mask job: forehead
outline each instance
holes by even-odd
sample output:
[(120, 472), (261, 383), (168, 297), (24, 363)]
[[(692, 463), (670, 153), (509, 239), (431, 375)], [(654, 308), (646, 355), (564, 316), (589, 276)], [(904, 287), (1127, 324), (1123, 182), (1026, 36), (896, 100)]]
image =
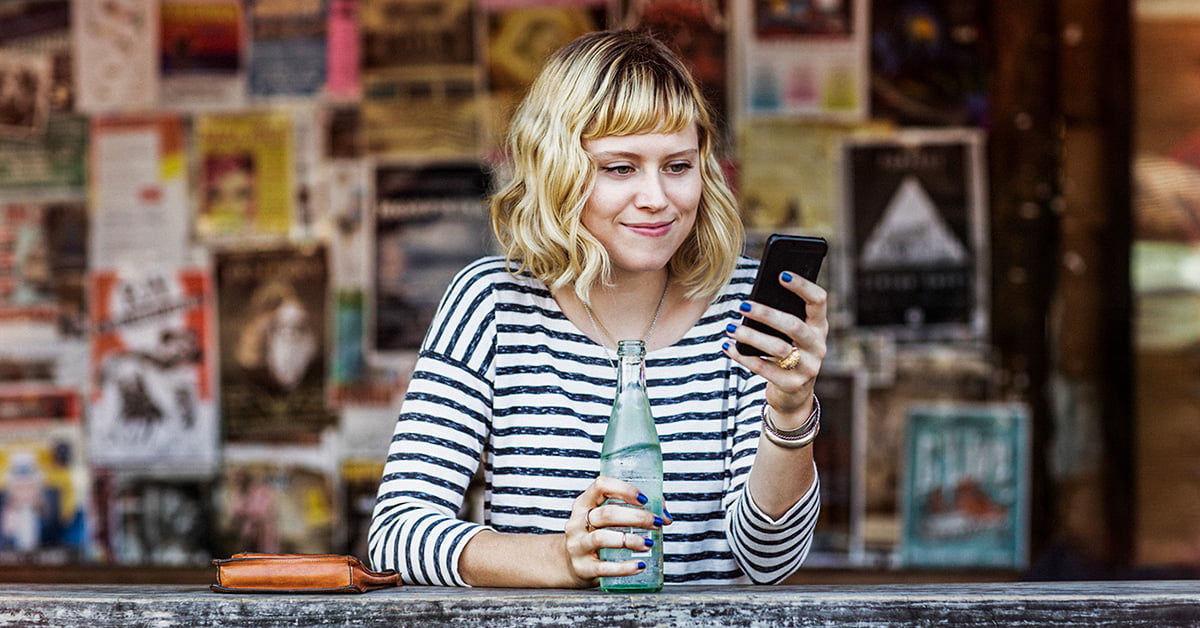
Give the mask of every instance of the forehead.
[(699, 150), (698, 134), (694, 124), (678, 132), (662, 132), (619, 135), (608, 135), (583, 141), (583, 148), (595, 156), (611, 154), (622, 155), (641, 155), (676, 154)]

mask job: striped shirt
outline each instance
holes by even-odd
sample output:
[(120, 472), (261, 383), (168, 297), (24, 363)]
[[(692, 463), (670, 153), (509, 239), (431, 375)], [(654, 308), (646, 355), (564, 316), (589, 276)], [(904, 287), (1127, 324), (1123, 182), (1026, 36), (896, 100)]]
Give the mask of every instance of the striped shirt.
[[(369, 554), (376, 569), (396, 569), (407, 583), (466, 586), (458, 570), (459, 555), (472, 536), (487, 527), (503, 533), (562, 533), (574, 500), (598, 475), (602, 443), (617, 381), (612, 352), (590, 339), (564, 315), (543, 283), (527, 274), (512, 275), (504, 259), (487, 256), (464, 268), (449, 286), (420, 351), (390, 446), (369, 533)], [(807, 554), (820, 507), (817, 484), (785, 515), (772, 520), (745, 496), (744, 486), (756, 452), (766, 382), (722, 354), (726, 324), (741, 320), (736, 306), (746, 298), (759, 262), (743, 256), (731, 280), (688, 333), (671, 346), (648, 352), (644, 374), (663, 453), (665, 503), (675, 522), (664, 528), (664, 577), (666, 584), (777, 583), (793, 572)], [(482, 459), (484, 474), (484, 525), (458, 519), (467, 486)]]

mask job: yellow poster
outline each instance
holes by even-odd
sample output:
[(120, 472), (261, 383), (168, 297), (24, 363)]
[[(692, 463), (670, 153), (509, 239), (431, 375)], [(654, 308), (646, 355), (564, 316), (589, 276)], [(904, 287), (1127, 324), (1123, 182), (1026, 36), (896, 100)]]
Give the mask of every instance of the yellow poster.
[(203, 240), (250, 236), (286, 236), (290, 227), (293, 197), (292, 166), (293, 153), (291, 116), (281, 111), (202, 114), (196, 121), (196, 141), (198, 158), (196, 235)]

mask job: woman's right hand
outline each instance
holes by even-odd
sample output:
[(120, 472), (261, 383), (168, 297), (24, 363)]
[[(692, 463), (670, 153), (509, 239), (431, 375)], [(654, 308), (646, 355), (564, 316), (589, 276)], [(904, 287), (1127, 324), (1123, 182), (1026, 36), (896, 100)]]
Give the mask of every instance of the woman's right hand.
[(574, 500), (570, 516), (564, 528), (570, 573), (580, 586), (596, 586), (600, 577), (626, 576), (638, 573), (646, 567), (637, 560), (621, 561), (602, 561), (598, 555), (601, 548), (625, 548), (639, 552), (649, 550), (649, 537), (613, 529), (632, 527), (652, 530), (672, 522), (667, 514), (660, 518), (648, 510), (641, 508), (631, 508), (618, 503), (604, 504), (611, 499), (637, 506), (645, 503), (645, 498), (632, 483), (605, 476), (598, 476), (589, 487)]

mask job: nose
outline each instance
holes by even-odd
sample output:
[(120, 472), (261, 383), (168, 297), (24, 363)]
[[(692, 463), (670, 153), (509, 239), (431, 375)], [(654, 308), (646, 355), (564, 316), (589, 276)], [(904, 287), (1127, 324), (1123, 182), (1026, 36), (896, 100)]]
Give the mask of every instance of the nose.
[(648, 173), (640, 181), (634, 201), (638, 208), (650, 211), (659, 211), (666, 208), (668, 204), (668, 199), (665, 187), (660, 174), (656, 173)]

